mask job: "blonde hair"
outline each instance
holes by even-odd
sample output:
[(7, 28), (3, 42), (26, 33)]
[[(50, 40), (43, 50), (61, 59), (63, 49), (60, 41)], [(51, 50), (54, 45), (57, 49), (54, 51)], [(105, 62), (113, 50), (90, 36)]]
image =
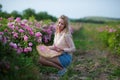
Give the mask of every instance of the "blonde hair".
[[(61, 15), (58, 19), (58, 20), (61, 19), (64, 21), (64, 30), (67, 34), (68, 33), (70, 32), (69, 25), (68, 17), (64, 15)], [(58, 32), (58, 28), (56, 28), (57, 33)]]

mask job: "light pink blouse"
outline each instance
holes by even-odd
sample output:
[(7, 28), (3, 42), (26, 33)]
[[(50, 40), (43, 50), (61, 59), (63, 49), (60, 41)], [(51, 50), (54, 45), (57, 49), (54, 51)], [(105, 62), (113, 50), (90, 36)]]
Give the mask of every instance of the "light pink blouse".
[(66, 52), (67, 52), (71, 53), (75, 51), (75, 47), (72, 39), (72, 35), (69, 33), (62, 32), (60, 33), (55, 33), (54, 42), (53, 46), (54, 46), (63, 50)]

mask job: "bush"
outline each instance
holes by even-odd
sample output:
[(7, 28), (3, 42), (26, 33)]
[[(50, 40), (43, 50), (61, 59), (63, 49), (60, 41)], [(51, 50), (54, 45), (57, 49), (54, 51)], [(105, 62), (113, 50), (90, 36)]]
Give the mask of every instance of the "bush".
[(29, 80), (27, 79), (32, 80), (39, 80), (39, 69), (36, 65), (32, 58), (33, 57), (29, 57), (24, 54), (18, 55), (20, 54), (15, 54), (17, 53), (13, 50), (7, 47), (10, 47), (6, 45), (3, 45), (1, 42), (0, 44), (0, 53), (1, 51), (0, 56), (0, 79), (3, 80)]
[(39, 22), (33, 19), (29, 21), (30, 20), (24, 20), (26, 19), (21, 20), (21, 18), (17, 18), (15, 19), (12, 17), (7, 19), (1, 18), (0, 19), (0, 80), (40, 80), (39, 70), (41, 69), (38, 66), (37, 60), (39, 56), (36, 50), (36, 45), (43, 44), (49, 45), (52, 44), (54, 35), (55, 28), (53, 23), (47, 24), (45, 27), (41, 20), (40, 22)]
[(111, 50), (109, 51), (113, 51), (111, 52), (115, 54), (120, 54), (120, 27), (119, 26), (109, 27), (111, 26), (108, 26), (100, 28), (100, 39), (102, 40), (106, 47), (107, 47)]

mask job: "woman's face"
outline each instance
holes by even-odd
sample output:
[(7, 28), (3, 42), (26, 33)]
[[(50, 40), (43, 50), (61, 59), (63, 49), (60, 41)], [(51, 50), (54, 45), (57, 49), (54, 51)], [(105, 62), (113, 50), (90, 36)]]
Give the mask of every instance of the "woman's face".
[(64, 29), (65, 25), (64, 20), (60, 18), (59, 20), (58, 18), (58, 24), (57, 25), (60, 31)]

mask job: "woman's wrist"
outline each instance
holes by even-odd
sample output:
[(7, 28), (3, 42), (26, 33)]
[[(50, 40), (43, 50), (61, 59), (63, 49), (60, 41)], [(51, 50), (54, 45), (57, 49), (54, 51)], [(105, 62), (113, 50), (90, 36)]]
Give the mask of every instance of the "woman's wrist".
[(63, 52), (69, 52), (71, 51), (67, 48), (62, 49), (65, 51)]
[(54, 46), (49, 46), (48, 45), (49, 49), (54, 49)]

